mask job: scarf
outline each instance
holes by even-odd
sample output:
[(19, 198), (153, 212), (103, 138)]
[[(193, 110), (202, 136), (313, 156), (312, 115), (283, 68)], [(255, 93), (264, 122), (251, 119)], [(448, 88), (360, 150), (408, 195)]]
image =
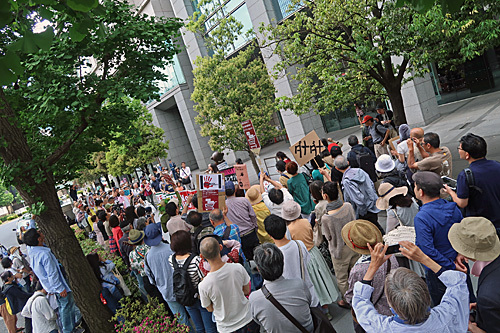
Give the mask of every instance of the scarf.
[(331, 202), (329, 202), (326, 206), (326, 210), (327, 212), (333, 210), (337, 209), (343, 206), (343, 201), (339, 199), (336, 200)]

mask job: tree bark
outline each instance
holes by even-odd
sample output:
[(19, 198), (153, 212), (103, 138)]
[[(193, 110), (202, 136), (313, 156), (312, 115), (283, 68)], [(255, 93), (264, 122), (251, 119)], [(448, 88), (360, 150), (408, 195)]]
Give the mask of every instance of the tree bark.
[(256, 158), (256, 156), (252, 151), (248, 151), (248, 153), (250, 157), (252, 164), (257, 174), (258, 175), (260, 171)]
[(401, 91), (401, 87), (400, 85), (397, 87), (386, 89), (389, 99), (391, 103), (394, 117), (394, 121), (397, 126), (407, 123), (406, 116)]
[(28, 205), (32, 205), (38, 202), (43, 202), (45, 209), (37, 219), (39, 228), (45, 235), (47, 244), (55, 255), (65, 268), (68, 276), (68, 283), (73, 292), (77, 304), (92, 333), (113, 332), (113, 325), (110, 321), (111, 314), (107, 307), (101, 303), (99, 295), (101, 287), (88, 263), (74, 234), (64, 218), (55, 187), (53, 175), (39, 163), (33, 160), (33, 156), (24, 134), (18, 125), (15, 113), (7, 101), (3, 91), (0, 86), (0, 136), (6, 144), (0, 146), (0, 155), (4, 161), (6, 167), (11, 167), (16, 172), (12, 182)]

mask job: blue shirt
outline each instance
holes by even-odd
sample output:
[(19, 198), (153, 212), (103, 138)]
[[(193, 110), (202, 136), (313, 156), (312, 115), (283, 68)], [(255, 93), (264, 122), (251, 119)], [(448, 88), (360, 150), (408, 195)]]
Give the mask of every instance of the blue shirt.
[(71, 291), (63, 275), (57, 259), (48, 247), (40, 246), (33, 246), (35, 247), (28, 246), (28, 254), (31, 268), (39, 279), (44, 289), (50, 294), (58, 294), (64, 291), (71, 292)]
[(352, 305), (359, 323), (367, 333), (389, 332), (394, 333), (400, 332), (404, 333), (415, 332), (438, 333), (462, 333), (467, 332), (469, 316), (469, 294), (466, 282), (466, 276), (463, 272), (449, 270), (442, 273), (439, 278), (444, 283), (447, 288), (440, 304), (432, 309), (429, 317), (422, 323), (414, 325), (410, 325), (398, 322), (394, 316), (387, 316), (379, 314), (372, 304), (370, 299), (374, 288), (367, 284), (356, 282), (354, 286)]
[(171, 249), (169, 244), (161, 242), (159, 245), (151, 247), (145, 258), (145, 272), (152, 284), (156, 286), (161, 293), (165, 301), (170, 302), (176, 300), (173, 291), (173, 269), (169, 262), (169, 257), (174, 253)]
[(36, 223), (34, 219), (30, 219), (29, 224), (27, 228), (27, 230), (32, 229), (36, 229)]
[(496, 228), (500, 228), (500, 184), (498, 181), (500, 178), (500, 162), (485, 159), (481, 159), (471, 163), (469, 167), (473, 174), (474, 178), (474, 184), (482, 190), (481, 194), (477, 190), (469, 189), (464, 171), (460, 172), (457, 178), (457, 197), (463, 199), (469, 199), (468, 204), (465, 208), (465, 216), (481, 216), (487, 218), (494, 224)]
[[(230, 225), (231, 229), (228, 239), (238, 241), (241, 245), (241, 241), (239, 227), (235, 224), (234, 223)], [(226, 223), (219, 224), (221, 225), (216, 226), (213, 233), (216, 235), (220, 236), (222, 238), (225, 231), (227, 227)], [(239, 253), (245, 261), (246, 259), (242, 250), (240, 246), (240, 248)]]
[(414, 223), (416, 234), (416, 245), (427, 255), (441, 266), (446, 269), (454, 270), (456, 267), (454, 263), (457, 253), (450, 244), (448, 237), (449, 230), (453, 224), (461, 222), (463, 217), (456, 203), (447, 201), (443, 199), (438, 199), (427, 203), (422, 206), (414, 219)]

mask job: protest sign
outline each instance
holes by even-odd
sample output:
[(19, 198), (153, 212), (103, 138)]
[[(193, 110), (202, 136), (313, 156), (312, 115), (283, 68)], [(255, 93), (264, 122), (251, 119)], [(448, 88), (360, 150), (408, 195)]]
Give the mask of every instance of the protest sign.
[(260, 153), (261, 147), (258, 139), (256, 135), (256, 132), (252, 123), (251, 120), (247, 120), (243, 122), (242, 123), (243, 129), (248, 143), (249, 145), (250, 151), (257, 155)]
[(237, 180), (240, 188), (245, 189), (249, 189), (250, 187), (250, 183), (248, 175), (247, 166), (244, 164), (235, 164), (234, 167), (236, 174)]
[(198, 189), (202, 191), (205, 190), (212, 190), (223, 191), (224, 189), (224, 175), (222, 174), (199, 174), (197, 178), (197, 183)]
[(315, 157), (321, 153), (325, 148), (320, 139), (314, 130), (313, 130), (295, 144), (289, 148), (295, 159), (300, 166), (302, 166)]
[(223, 174), (224, 174), (224, 178), (225, 182), (229, 181), (233, 181), (235, 184), (237, 181), (237, 179), (234, 167), (229, 167), (225, 169), (220, 169), (219, 167), (219, 171)]

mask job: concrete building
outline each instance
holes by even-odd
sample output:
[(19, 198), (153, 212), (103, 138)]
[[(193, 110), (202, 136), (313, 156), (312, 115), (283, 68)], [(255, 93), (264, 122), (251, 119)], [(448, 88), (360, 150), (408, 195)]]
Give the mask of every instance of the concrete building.
[[(164, 128), (166, 139), (170, 141), (169, 158), (178, 164), (183, 160), (193, 169), (198, 168), (204, 170), (211, 160), (212, 151), (208, 144), (208, 138), (200, 136), (200, 127), (195, 121), (194, 103), (189, 99), (193, 90), (193, 63), (198, 56), (206, 56), (208, 52), (203, 40), (200, 36), (183, 29), (180, 41), (183, 51), (174, 57), (173, 64), (164, 69), (169, 75), (169, 81), (160, 83), (162, 98), (149, 104), (148, 108), (152, 114), (154, 125)], [(494, 90), (500, 85), (499, 49), (488, 51), (484, 58), (483, 65), (487, 78), (479, 89), (475, 83), (478, 79), (477, 68), (481, 66), (481, 61), (474, 61), (472, 66), (467, 64), (456, 72), (440, 69), (431, 65), (431, 74), (411, 81), (404, 86), (402, 92), (408, 123), (412, 126), (424, 126), (439, 117), (438, 104), (473, 96)], [(252, 28), (255, 33), (261, 24), (276, 24), (291, 14), (289, 8), (290, 0), (215, 0), (209, 10), (210, 14), (205, 24), (208, 33), (216, 26), (222, 17), (232, 16), (242, 23), (244, 32)], [(312, 112), (299, 116), (288, 110), (281, 110), (274, 120), (276, 125), (286, 129), (289, 141), (293, 144), (310, 131), (315, 130), (321, 138), (330, 132), (359, 124), (353, 109), (346, 108), (325, 116), (320, 116)], [(186, 20), (196, 11), (196, 0), (131, 0), (137, 7), (140, 13), (156, 16), (175, 17)], [(297, 83), (283, 75), (274, 82), (277, 97), (294, 95), (297, 91)], [(265, 64), (270, 72), (278, 60), (276, 56), (272, 56), (272, 50), (262, 49), (262, 54)], [(235, 42), (230, 52), (236, 52), (251, 41), (241, 36)], [(225, 156), (228, 163), (233, 163), (236, 155), (231, 153)], [(474, 71), (475, 75), (466, 74)]]

